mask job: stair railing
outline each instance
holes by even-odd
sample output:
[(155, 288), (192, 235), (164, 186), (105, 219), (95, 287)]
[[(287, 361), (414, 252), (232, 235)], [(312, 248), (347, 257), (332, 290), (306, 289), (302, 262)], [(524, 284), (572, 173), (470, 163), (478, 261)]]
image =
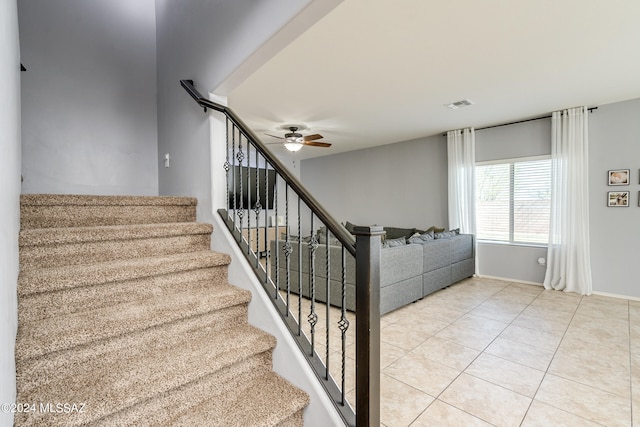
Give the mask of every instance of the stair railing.
[(346, 425), (361, 427), (380, 424), (380, 269), (381, 227), (356, 227), (351, 233), (331, 216), (309, 193), (295, 176), (265, 146), (231, 109), (204, 98), (197, 90), (191, 80), (181, 80), (181, 85), (202, 108), (218, 111), (226, 116), (226, 158), (219, 161), (226, 174), (226, 208), (218, 211), (261, 283)]

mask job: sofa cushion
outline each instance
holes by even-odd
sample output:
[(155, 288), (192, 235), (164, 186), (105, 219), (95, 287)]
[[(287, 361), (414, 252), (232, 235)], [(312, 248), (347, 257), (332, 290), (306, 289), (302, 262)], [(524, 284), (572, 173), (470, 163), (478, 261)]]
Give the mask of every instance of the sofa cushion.
[(421, 234), (431, 231), (435, 233), (441, 232), (445, 231), (445, 228), (435, 227), (437, 226), (432, 226), (424, 230), (417, 229), (417, 231)]
[(438, 232), (435, 233), (435, 238), (437, 239), (450, 238), (459, 235), (459, 229), (454, 229), (454, 230)]
[(423, 267), (423, 252), (420, 245), (405, 245), (388, 248), (381, 251), (380, 266), (380, 286), (383, 288), (392, 284), (414, 277), (422, 275)]
[(433, 240), (434, 240), (435, 236), (433, 231), (429, 231), (421, 234), (418, 233), (407, 240), (408, 243), (419, 244)]
[(387, 227), (382, 227), (386, 233), (385, 239), (396, 239), (402, 237), (406, 239), (410, 238), (413, 234), (417, 233), (415, 228), (409, 228)]
[(461, 234), (456, 236), (449, 239), (451, 244), (451, 263), (454, 263), (469, 259), (474, 258), (474, 236), (470, 234)]
[(450, 265), (451, 261), (451, 239), (436, 239), (429, 242), (419, 245), (423, 250), (423, 260), (424, 272), (426, 272), (441, 268)]
[(386, 239), (386, 240), (382, 242), (382, 248), (390, 248), (400, 246), (404, 246), (408, 243), (404, 237), (399, 237), (401, 238), (390, 239)]

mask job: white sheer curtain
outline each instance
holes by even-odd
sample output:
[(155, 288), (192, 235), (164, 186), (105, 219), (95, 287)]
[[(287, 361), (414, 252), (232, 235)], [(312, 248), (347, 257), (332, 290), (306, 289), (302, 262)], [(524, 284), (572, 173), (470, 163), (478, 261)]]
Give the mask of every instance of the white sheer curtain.
[(592, 291), (590, 260), (588, 176), (588, 112), (586, 107), (579, 107), (552, 113), (552, 175), (550, 231), (547, 259), (547, 267), (544, 283), (545, 288), (590, 295)]
[[(475, 189), (475, 132), (473, 128), (468, 128), (463, 130), (448, 131), (447, 136), (448, 168), (448, 205), (449, 229), (459, 228), (461, 233), (476, 234)], [(477, 250), (476, 252), (475, 273), (478, 274)]]

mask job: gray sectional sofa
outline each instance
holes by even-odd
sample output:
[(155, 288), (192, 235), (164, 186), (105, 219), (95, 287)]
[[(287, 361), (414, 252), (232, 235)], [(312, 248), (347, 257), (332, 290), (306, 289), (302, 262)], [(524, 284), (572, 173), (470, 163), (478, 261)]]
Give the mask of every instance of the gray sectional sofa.
[[(380, 314), (392, 311), (461, 280), (473, 276), (475, 269), (475, 236), (466, 234), (440, 233), (445, 236), (418, 243), (408, 243), (390, 247), (383, 247), (381, 252), (380, 293)], [(309, 244), (304, 242), (293, 241), (289, 265), (289, 285), (292, 293), (300, 294), (299, 278), (302, 277), (302, 296), (311, 297), (310, 273), (312, 268), (315, 279), (315, 300), (322, 302), (327, 302), (327, 244), (320, 244), (315, 251), (315, 262), (311, 263)], [(332, 305), (340, 306), (342, 297), (341, 283), (342, 271), (342, 247), (335, 245), (329, 245), (330, 268), (329, 273), (329, 300)], [(275, 251), (276, 241), (270, 241), (272, 277), (275, 277), (275, 267), (279, 265), (278, 278), (280, 289), (286, 289), (287, 277), (286, 259), (284, 251), (285, 242), (281, 240), (278, 243), (278, 256)], [(355, 260), (347, 251), (346, 256), (346, 308), (351, 311), (355, 311)], [(298, 259), (301, 250), (302, 258), (300, 265)]]

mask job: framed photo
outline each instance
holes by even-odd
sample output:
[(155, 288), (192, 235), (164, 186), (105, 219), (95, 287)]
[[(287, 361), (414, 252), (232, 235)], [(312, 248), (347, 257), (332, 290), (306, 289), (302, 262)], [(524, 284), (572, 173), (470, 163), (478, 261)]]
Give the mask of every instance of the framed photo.
[(608, 207), (629, 207), (629, 191), (620, 192), (616, 191), (608, 192)]
[(608, 170), (608, 186), (629, 185), (630, 183), (630, 169), (622, 169), (620, 170)]

